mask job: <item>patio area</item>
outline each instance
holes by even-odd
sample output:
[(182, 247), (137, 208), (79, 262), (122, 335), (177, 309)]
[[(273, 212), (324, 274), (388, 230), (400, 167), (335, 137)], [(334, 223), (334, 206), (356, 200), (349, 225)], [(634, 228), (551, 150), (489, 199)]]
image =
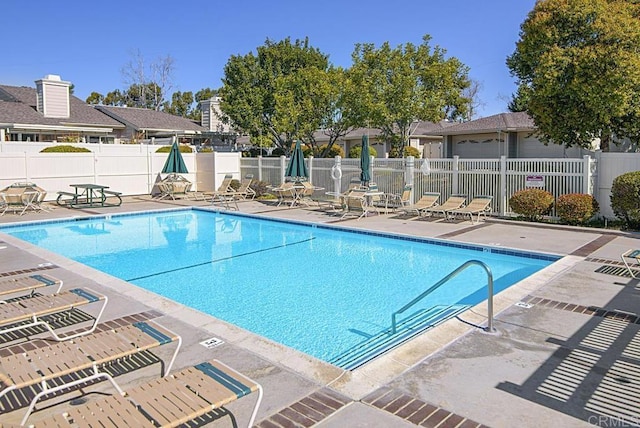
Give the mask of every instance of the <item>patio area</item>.
[[(265, 395), (255, 425), (265, 428), (297, 426), (345, 427), (461, 426), (524, 427), (555, 426), (638, 426), (640, 422), (640, 282), (630, 277), (619, 258), (621, 253), (640, 246), (639, 235), (608, 230), (547, 226), (491, 219), (478, 223), (427, 219), (390, 213), (354, 220), (330, 216), (316, 206), (293, 208), (275, 206), (276, 202), (244, 201), (238, 203), (239, 211), (268, 217), (323, 223), (335, 223), (347, 227), (560, 254), (566, 256), (549, 269), (495, 296), (495, 333), (487, 333), (478, 327), (486, 321), (486, 304), (478, 306), (350, 373), (144, 290), (76, 262), (0, 233), (0, 274), (26, 270), (41, 271), (64, 280), (67, 287), (84, 285), (108, 296), (110, 300), (102, 319), (103, 324), (152, 319), (181, 335), (184, 342), (173, 370), (216, 358), (262, 384)], [(153, 200), (149, 196), (123, 197), (122, 206), (71, 210), (48, 203), (49, 211), (30, 212), (22, 216), (8, 214), (0, 217), (0, 224), (5, 223), (139, 211), (186, 206), (210, 206), (208, 202), (183, 199)], [(197, 426), (228, 427), (234, 422), (243, 427), (249, 419), (255, 398), (250, 396), (230, 404), (227, 411), (198, 422)], [(157, 370), (146, 368), (116, 379), (126, 389), (158, 376)], [(22, 409), (1, 414), (2, 423), (19, 423)], [(72, 402), (49, 408), (38, 407), (30, 423)], [(0, 349), (0, 355), (23, 352), (23, 344)], [(199, 343), (214, 337), (224, 343), (208, 349)], [(99, 384), (91, 388), (112, 394), (108, 385)], [(99, 394), (88, 394), (87, 400), (99, 398)]]

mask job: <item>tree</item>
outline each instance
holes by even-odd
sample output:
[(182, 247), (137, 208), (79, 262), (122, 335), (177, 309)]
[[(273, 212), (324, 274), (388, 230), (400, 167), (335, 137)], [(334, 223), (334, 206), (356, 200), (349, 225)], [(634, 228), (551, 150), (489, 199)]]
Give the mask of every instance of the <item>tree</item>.
[(85, 101), (88, 104), (92, 105), (96, 105), (103, 104), (104, 102), (105, 97), (101, 94), (94, 91), (89, 95)]
[(154, 83), (149, 83), (145, 84), (133, 84), (122, 94), (123, 98), (124, 104), (130, 107), (158, 110), (161, 109), (156, 104), (158, 99), (163, 98), (160, 94), (161, 88)]
[(124, 96), (119, 89), (117, 89), (111, 92), (110, 92), (104, 97), (103, 104), (113, 106), (122, 106), (126, 105), (126, 100)]
[(590, 148), (594, 139), (600, 138), (603, 151), (608, 150), (608, 144), (612, 137), (627, 137), (636, 142), (640, 133), (640, 3), (630, 0), (539, 0), (522, 25), (515, 52), (507, 58), (507, 65), (523, 89), (528, 113), (535, 123), (543, 142)]
[[(223, 81), (223, 85), (218, 92), (221, 98), (220, 109), (229, 120), (233, 128), (250, 136), (255, 145), (275, 145), (288, 153), (295, 138), (300, 138), (309, 124), (305, 121), (309, 119), (307, 103), (314, 102), (313, 97), (303, 96), (305, 89), (313, 85), (314, 74), (307, 69), (327, 70), (328, 64), (328, 57), (309, 45), (308, 38), (303, 41), (297, 40), (292, 44), (289, 37), (279, 42), (274, 42), (268, 39), (263, 46), (257, 48), (257, 55), (250, 53), (244, 56), (232, 56), (225, 65)], [(291, 112), (298, 108), (305, 112), (291, 116)]]
[(339, 68), (330, 68), (326, 74), (326, 80), (324, 99), (321, 100), (321, 104), (324, 108), (321, 115), (321, 120), (320, 127), (323, 134), (329, 137), (328, 144), (315, 148), (314, 152), (316, 156), (323, 157), (329, 157), (336, 142), (355, 128), (363, 125), (364, 121), (362, 111), (358, 109), (359, 88), (355, 86), (353, 80), (350, 76), (349, 72)]
[(184, 92), (177, 91), (172, 94), (172, 99), (171, 103), (165, 102), (162, 109), (165, 112), (174, 115), (192, 119), (199, 119), (199, 110), (193, 108), (194, 97), (192, 92)]
[(528, 106), (530, 94), (529, 87), (523, 84), (520, 84), (515, 94), (513, 94), (511, 99), (508, 104), (508, 110), (511, 112), (525, 112), (528, 110)]
[(128, 105), (145, 108), (151, 108), (155, 110), (159, 110), (172, 88), (174, 61), (171, 56), (161, 57), (147, 67), (145, 65), (145, 60), (139, 49), (131, 54), (132, 58), (121, 70), (125, 83), (130, 86), (126, 93)]
[(469, 86), (462, 91), (462, 96), (469, 100), (468, 109), (464, 120), (472, 120), (475, 118), (480, 107), (487, 105), (480, 99), (479, 95), (482, 88), (482, 83), (473, 79), (469, 81)]
[[(349, 92), (347, 89), (349, 82), (343, 69), (330, 67), (326, 71), (315, 67), (309, 67), (277, 80), (276, 95), (276, 123), (279, 128), (300, 140), (311, 149), (312, 156), (321, 157), (327, 157), (332, 151), (333, 146), (339, 138), (345, 136), (354, 126), (354, 119), (346, 105), (345, 98)], [(319, 144), (316, 139), (318, 130), (330, 138), (327, 144)]]
[(218, 89), (204, 88), (195, 93), (195, 101), (199, 103), (201, 101), (205, 100), (210, 99), (217, 96), (218, 94)]
[(437, 46), (432, 49), (429, 45), (430, 36), (424, 35), (422, 44), (417, 46), (410, 43), (392, 49), (387, 41), (379, 49), (371, 44), (357, 44), (352, 55), (353, 63), (350, 73), (355, 83), (362, 91), (353, 109), (367, 116), (367, 121), (371, 126), (380, 130), (383, 138), (392, 143), (396, 153), (403, 153), (403, 148), (408, 142), (411, 124), (418, 120), (437, 122), (447, 117), (466, 117), (470, 100), (463, 95), (463, 91), (469, 87), (468, 68), (455, 58), (444, 59), (445, 51)]

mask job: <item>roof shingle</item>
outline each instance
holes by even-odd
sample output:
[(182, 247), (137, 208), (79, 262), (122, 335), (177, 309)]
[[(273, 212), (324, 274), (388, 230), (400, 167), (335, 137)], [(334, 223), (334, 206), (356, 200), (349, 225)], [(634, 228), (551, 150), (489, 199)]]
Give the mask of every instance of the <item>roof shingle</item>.
[(188, 131), (203, 132), (208, 130), (197, 124), (193, 120), (159, 111), (139, 108), (107, 106), (96, 106), (97, 110), (138, 130), (157, 131), (164, 131), (168, 130), (177, 131)]
[(116, 128), (125, 128), (122, 124), (114, 119), (98, 111), (75, 96), (70, 95), (70, 118), (48, 118), (43, 116), (36, 108), (37, 100), (37, 94), (35, 88), (0, 85), (0, 123), (40, 125), (54, 126), (58, 125), (63, 126), (67, 126), (71, 124), (89, 126), (94, 126)]

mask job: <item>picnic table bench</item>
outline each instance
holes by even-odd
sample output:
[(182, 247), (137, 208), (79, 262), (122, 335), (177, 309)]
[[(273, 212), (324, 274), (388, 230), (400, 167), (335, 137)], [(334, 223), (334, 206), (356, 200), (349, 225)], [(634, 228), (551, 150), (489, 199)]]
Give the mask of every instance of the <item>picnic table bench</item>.
[(115, 207), (121, 205), (122, 201), (121, 194), (123, 193), (114, 191), (108, 190), (108, 186), (93, 184), (74, 184), (69, 185), (74, 188), (76, 192), (59, 191), (56, 201), (58, 205), (73, 208)]

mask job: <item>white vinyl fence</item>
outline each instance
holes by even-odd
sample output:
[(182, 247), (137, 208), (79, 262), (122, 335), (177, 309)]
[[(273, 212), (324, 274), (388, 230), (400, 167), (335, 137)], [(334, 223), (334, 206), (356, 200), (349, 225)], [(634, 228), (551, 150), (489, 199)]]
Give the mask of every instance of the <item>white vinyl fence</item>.
[[(15, 182), (33, 181), (48, 192), (46, 200), (55, 200), (58, 191), (71, 191), (70, 184), (99, 184), (108, 186), (111, 190), (120, 192), (126, 195), (140, 195), (157, 193), (156, 183), (165, 177), (161, 172), (169, 153), (155, 153), (157, 146), (152, 151), (145, 147), (117, 145), (100, 145), (94, 144), (89, 146), (97, 151), (86, 153), (44, 153), (29, 151), (0, 150), (0, 189)], [(183, 175), (192, 182), (194, 190), (209, 191), (217, 189), (225, 174), (231, 174), (236, 178), (240, 179), (240, 157), (238, 153), (188, 153), (182, 154), (189, 173)]]
[(617, 177), (628, 172), (640, 171), (640, 153), (609, 153), (596, 152), (595, 157), (597, 165), (597, 183), (595, 191), (596, 197), (600, 206), (600, 216), (608, 218), (616, 218), (610, 206), (610, 197), (613, 180)]
[[(539, 186), (557, 197), (563, 194), (574, 193), (584, 193), (593, 194), (595, 185), (595, 160), (586, 155), (583, 159), (510, 159), (503, 157), (496, 159), (461, 159), (457, 157), (450, 159), (415, 159), (411, 157), (403, 159), (388, 159), (372, 158), (372, 181), (376, 182), (379, 189), (387, 193), (401, 194), (404, 184), (413, 184), (413, 203), (425, 192), (441, 192), (441, 202), (453, 194), (465, 194), (469, 199), (479, 195), (493, 195), (492, 213), (500, 215), (512, 215), (508, 202), (511, 195), (521, 189), (532, 186)], [(344, 159), (337, 157), (333, 159), (323, 159), (311, 158), (305, 159), (309, 168), (311, 182), (327, 191), (340, 192), (345, 191), (351, 180), (360, 178), (360, 159)], [(283, 182), (287, 163), (287, 158), (242, 158), (241, 165), (242, 175), (251, 174), (256, 178), (272, 185), (277, 185)], [(335, 173), (337, 167), (342, 173)]]
[[(490, 159), (390, 159), (372, 158), (373, 180), (383, 192), (400, 194), (405, 183), (413, 185), (413, 202), (424, 192), (431, 191), (441, 192), (441, 201), (455, 193), (464, 193), (470, 198), (477, 195), (492, 195), (494, 199), (492, 208), (493, 214), (512, 215), (507, 199), (516, 191), (537, 184), (557, 197), (569, 193), (586, 193), (594, 195), (599, 204), (601, 217), (615, 218), (610, 206), (611, 185), (614, 179), (623, 173), (640, 170), (640, 153), (609, 153), (595, 152), (595, 158), (587, 156), (581, 159), (512, 159), (508, 158)], [(86, 183), (103, 184), (126, 195), (150, 194), (155, 191), (155, 183), (162, 178), (161, 171), (168, 154), (156, 152), (158, 145), (72, 144), (89, 148), (92, 153), (39, 153), (43, 147), (56, 145), (51, 143), (0, 142), (0, 188), (22, 181), (34, 181), (49, 192), (47, 200), (55, 199), (57, 191), (69, 191), (69, 184)], [(239, 153), (214, 152), (182, 154), (190, 174), (185, 175), (194, 185), (194, 189), (206, 191), (217, 189), (226, 173), (238, 179), (248, 174), (275, 186), (283, 182), (287, 158), (242, 158)], [(306, 158), (311, 176), (311, 182), (327, 191), (340, 192), (346, 190), (351, 179), (358, 179), (360, 174), (359, 159), (345, 159), (338, 157), (332, 159)]]

